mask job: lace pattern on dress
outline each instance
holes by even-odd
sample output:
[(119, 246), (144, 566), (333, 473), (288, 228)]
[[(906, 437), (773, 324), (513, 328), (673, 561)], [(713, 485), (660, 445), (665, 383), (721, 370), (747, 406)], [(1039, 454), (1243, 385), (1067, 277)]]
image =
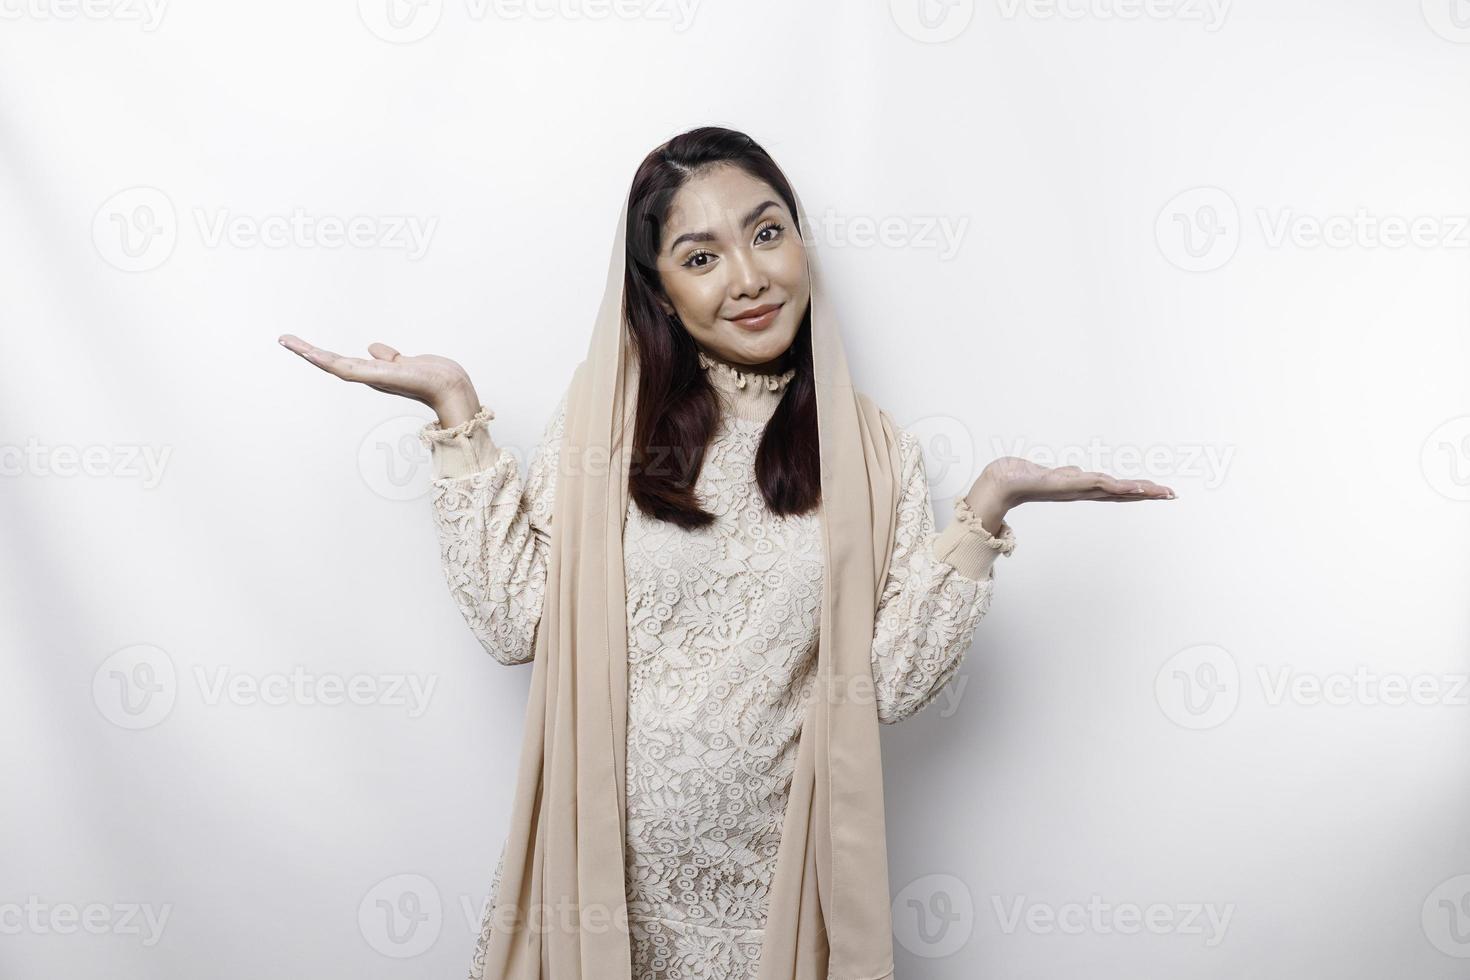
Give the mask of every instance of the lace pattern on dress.
[[(628, 678), (626, 888), (636, 980), (754, 980), (804, 707), (813, 685), (824, 567), (818, 512), (786, 518), (769, 512), (755, 480), (754, 461), (764, 423), (731, 414), (723, 418), (695, 486), (701, 504), (717, 518), (708, 527), (687, 530), (646, 518), (631, 502), (624, 538), (629, 633)], [(435, 482), (432, 499), (446, 577), (463, 617), (486, 650), (506, 664), (529, 661), (544, 594), (557, 455), (565, 408), (564, 396), (521, 485), (512, 456), (504, 451), (483, 471)], [(894, 553), (876, 616), (872, 661), (879, 720), (889, 724), (908, 717), (932, 702), (956, 671), (990, 602), (994, 579), (970, 579), (933, 555), (934, 517), (918, 438), (900, 429), (901, 489)], [(469, 978), (481, 980), (502, 863), (497, 863)], [(779, 398), (780, 392), (761, 389), (756, 397)]]

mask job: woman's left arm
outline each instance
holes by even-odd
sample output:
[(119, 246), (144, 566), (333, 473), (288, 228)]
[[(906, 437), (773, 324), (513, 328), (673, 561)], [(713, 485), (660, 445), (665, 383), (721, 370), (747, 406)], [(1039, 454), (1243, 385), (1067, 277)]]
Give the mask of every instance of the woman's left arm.
[(985, 528), (965, 497), (956, 501), (954, 520), (941, 532), (937, 532), (920, 442), (913, 434), (900, 430), (901, 488), (893, 553), (876, 614), (871, 661), (879, 721), (888, 725), (903, 720), (932, 702), (963, 661), (978, 623), (988, 610), (994, 585), (993, 565), (999, 555), (1009, 555), (1016, 545), (1013, 530), (999, 519), (995, 536)]
[(954, 521), (936, 535), (921, 447), (915, 435), (899, 430), (903, 477), (894, 550), (876, 616), (872, 663), (879, 721), (890, 724), (904, 719), (931, 703), (955, 672), (971, 644), (976, 627), (989, 608), (994, 586), (993, 565), (998, 555), (1014, 551), (1015, 535), (1004, 519), (1009, 510), (1025, 502), (1092, 500), (1123, 502), (1176, 498), (1172, 489), (1147, 480), (1125, 480), (1074, 466), (1048, 468), (1019, 457), (1002, 457), (989, 464), (966, 496), (956, 499)]

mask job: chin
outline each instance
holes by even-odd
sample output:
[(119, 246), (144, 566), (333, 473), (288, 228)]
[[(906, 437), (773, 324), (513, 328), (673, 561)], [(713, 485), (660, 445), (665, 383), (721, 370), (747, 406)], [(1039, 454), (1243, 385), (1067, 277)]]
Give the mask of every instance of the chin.
[(763, 364), (778, 359), (789, 350), (794, 337), (764, 337), (746, 338), (745, 343), (737, 345), (734, 349), (739, 356), (730, 358), (750, 365)]

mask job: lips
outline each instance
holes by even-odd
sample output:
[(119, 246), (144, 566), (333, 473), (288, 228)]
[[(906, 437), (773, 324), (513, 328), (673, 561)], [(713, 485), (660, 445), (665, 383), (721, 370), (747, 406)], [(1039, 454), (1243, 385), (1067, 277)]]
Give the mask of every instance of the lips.
[(748, 329), (759, 329), (769, 324), (774, 319), (775, 313), (785, 304), (779, 303), (758, 306), (742, 312), (741, 314), (730, 318), (731, 322)]

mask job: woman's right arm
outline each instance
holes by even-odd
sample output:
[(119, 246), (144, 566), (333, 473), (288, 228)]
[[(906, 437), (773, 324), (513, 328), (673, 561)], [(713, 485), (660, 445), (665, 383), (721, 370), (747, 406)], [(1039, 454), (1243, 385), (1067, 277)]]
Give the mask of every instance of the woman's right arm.
[(454, 600), (482, 646), (502, 664), (526, 663), (534, 658), (534, 642), (546, 588), (555, 479), (568, 392), (564, 392), (530, 464), (527, 480), (522, 484), (515, 456), (493, 444), (487, 425), (494, 413), (483, 406), (465, 369), (454, 360), (435, 354), (406, 355), (379, 341), (368, 345), (369, 358), (350, 357), (316, 346), (293, 334), (282, 334), (278, 342), (329, 375), (427, 405), (438, 417), (420, 430), (421, 440), (429, 444), (434, 472), (431, 496), (444, 570)]
[(535, 637), (544, 601), (550, 550), (550, 534), (559, 452), (567, 398), (564, 392), (533, 454), (524, 483), (514, 454), (494, 443), (487, 428), (494, 413), (482, 405), (477, 414), (446, 430), (437, 419), (420, 429), (421, 440), (430, 448), (432, 467), (431, 502), (445, 578), (455, 603), (480, 644), (495, 660), (508, 665), (527, 663), (534, 658)]

